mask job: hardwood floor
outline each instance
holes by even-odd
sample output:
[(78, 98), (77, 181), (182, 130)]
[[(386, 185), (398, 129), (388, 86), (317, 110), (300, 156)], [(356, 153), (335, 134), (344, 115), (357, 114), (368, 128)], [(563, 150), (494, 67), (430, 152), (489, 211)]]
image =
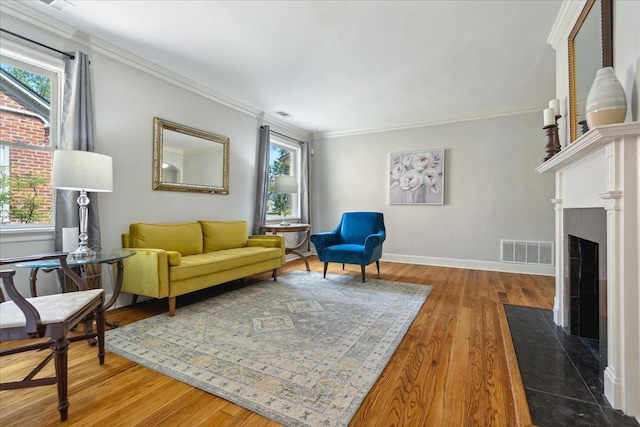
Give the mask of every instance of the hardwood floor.
[[(529, 426), (531, 420), (503, 309), (503, 303), (550, 309), (553, 303), (554, 279), (550, 277), (380, 262), (381, 279), (433, 285), (433, 290), (394, 355), (352, 420), (350, 426)], [(99, 366), (95, 348), (80, 342), (72, 344), (69, 355), (69, 419), (64, 424), (70, 426), (172, 426), (176, 425), (237, 426), (275, 426), (279, 424), (234, 404), (170, 378), (109, 352), (104, 365)], [(60, 425), (55, 385), (36, 388), (0, 392), (0, 426), (51, 426)], [(108, 320), (126, 324), (167, 311), (167, 300), (153, 300), (107, 312)], [(0, 361), (0, 373), (3, 381), (21, 378), (44, 356), (34, 353), (3, 357)], [(178, 307), (209, 297), (223, 290), (218, 286), (210, 290), (178, 298)], [(347, 265), (344, 273), (338, 264), (330, 264), (328, 273), (349, 274), (360, 278), (360, 267)], [(297, 260), (289, 263), (280, 270), (280, 275), (292, 270), (305, 270), (304, 262)], [(322, 272), (322, 263), (310, 257), (311, 271)], [(247, 285), (268, 278), (269, 274), (254, 276), (244, 281)], [(376, 277), (375, 263), (367, 268), (367, 277)], [(47, 366), (45, 372), (52, 372), (53, 366)]]

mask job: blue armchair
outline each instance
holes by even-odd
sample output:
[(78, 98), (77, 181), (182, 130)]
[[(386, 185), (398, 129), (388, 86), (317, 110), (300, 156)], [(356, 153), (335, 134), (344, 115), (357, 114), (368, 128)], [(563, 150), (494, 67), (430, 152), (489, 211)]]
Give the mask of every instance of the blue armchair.
[(365, 280), (365, 267), (375, 261), (379, 275), (379, 260), (382, 255), (382, 246), (386, 236), (383, 214), (375, 212), (349, 212), (343, 214), (341, 221), (333, 231), (322, 233), (315, 233), (310, 236), (310, 240), (314, 245), (320, 261), (324, 263), (324, 273), (322, 277), (326, 277), (328, 262), (342, 263), (344, 268), (344, 264), (353, 264), (361, 266), (363, 283)]

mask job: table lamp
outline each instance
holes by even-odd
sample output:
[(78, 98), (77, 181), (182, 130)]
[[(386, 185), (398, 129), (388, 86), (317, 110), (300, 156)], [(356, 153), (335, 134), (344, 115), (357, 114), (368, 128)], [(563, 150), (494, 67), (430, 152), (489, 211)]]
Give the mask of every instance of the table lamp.
[[(296, 194), (298, 191), (298, 186), (297, 181), (295, 176), (282, 175), (275, 177), (275, 185), (274, 194)], [(284, 212), (284, 216), (283, 220), (280, 224), (280, 226), (288, 226), (291, 224), (287, 222), (286, 213), (286, 199), (285, 201)]]
[(86, 192), (113, 192), (113, 176), (112, 157), (92, 152), (73, 150), (55, 150), (53, 157), (52, 187), (56, 189), (80, 191), (77, 201), (79, 208), (79, 246), (75, 251), (68, 253), (71, 259), (86, 259), (95, 256), (95, 251), (88, 247), (88, 235), (87, 231), (89, 198)]

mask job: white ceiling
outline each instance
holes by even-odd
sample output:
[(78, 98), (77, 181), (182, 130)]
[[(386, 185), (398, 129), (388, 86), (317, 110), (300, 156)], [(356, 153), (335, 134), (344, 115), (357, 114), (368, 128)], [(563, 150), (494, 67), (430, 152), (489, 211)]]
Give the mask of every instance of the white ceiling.
[(60, 12), (40, 1), (31, 0), (24, 4), (137, 55), (273, 117), (278, 110), (293, 115), (281, 121), (314, 134), (330, 134), (413, 126), (545, 107), (555, 87), (555, 52), (546, 42), (561, 5), (561, 0), (323, 1), (108, 1), (71, 0), (72, 5)]

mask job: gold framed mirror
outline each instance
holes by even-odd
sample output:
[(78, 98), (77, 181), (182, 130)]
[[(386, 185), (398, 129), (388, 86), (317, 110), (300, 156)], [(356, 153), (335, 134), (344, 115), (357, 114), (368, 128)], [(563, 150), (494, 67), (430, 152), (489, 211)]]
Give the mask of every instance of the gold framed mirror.
[(569, 134), (570, 142), (574, 141), (587, 131), (585, 108), (587, 96), (599, 68), (613, 66), (612, 23), (612, 0), (587, 0), (585, 5), (568, 39), (569, 62)]
[(154, 117), (153, 163), (153, 190), (162, 190), (210, 193), (214, 194), (229, 194), (229, 157), (230, 139), (225, 137)]

